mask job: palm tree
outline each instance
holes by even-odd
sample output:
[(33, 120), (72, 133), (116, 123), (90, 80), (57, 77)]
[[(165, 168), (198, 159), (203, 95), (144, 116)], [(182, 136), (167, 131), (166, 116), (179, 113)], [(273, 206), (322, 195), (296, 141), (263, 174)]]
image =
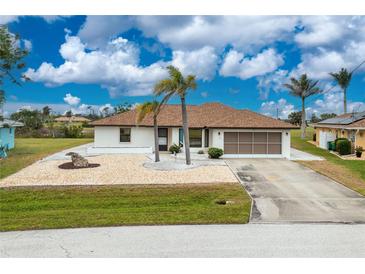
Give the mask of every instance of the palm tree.
[(303, 140), (306, 136), (306, 122), (305, 103), (305, 99), (311, 95), (320, 93), (321, 91), (317, 86), (317, 85), (319, 81), (314, 81), (309, 79), (306, 74), (302, 74), (299, 79), (297, 79), (293, 77), (290, 79), (291, 83), (285, 84), (284, 85), (285, 87), (289, 89), (290, 93), (293, 95), (301, 98), (302, 103), (301, 120), (302, 118), (301, 127), (301, 137)]
[(154, 93), (157, 97), (162, 94), (166, 94), (167, 96), (178, 95), (181, 101), (182, 115), (183, 126), (185, 147), (186, 160), (186, 164), (189, 165), (191, 164), (190, 149), (189, 133), (188, 120), (186, 106), (186, 96), (189, 89), (195, 90), (197, 86), (196, 81), (194, 75), (188, 75), (184, 77), (177, 67), (171, 66), (167, 66), (170, 78), (162, 80), (155, 85)]
[(159, 152), (158, 131), (158, 129), (157, 118), (161, 110), (163, 105), (167, 102), (171, 95), (169, 96), (165, 96), (161, 102), (154, 100), (150, 102), (146, 102), (137, 106), (136, 108), (137, 114), (137, 124), (138, 124), (149, 114), (153, 114), (154, 133), (155, 155), (155, 162), (159, 162), (160, 161)]
[(5, 98), (5, 94), (3, 90), (0, 90), (0, 122), (3, 118), (3, 106), (6, 100)]
[(42, 108), (42, 114), (45, 116), (49, 116), (51, 112), (51, 108), (48, 106), (46, 106)]
[(350, 72), (346, 69), (345, 68), (341, 68), (341, 70), (337, 73), (329, 73), (335, 80), (337, 83), (341, 88), (343, 92), (344, 98), (344, 113), (347, 113), (347, 101), (346, 97), (347, 89), (348, 88), (352, 78), (352, 72)]

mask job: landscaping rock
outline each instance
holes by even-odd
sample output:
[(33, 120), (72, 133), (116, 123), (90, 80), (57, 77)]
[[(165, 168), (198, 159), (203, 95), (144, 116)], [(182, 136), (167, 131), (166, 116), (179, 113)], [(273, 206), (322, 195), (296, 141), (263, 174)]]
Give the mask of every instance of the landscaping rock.
[(71, 156), (71, 158), (72, 162), (75, 167), (88, 167), (89, 165), (88, 161), (83, 157), (77, 153), (73, 152), (70, 152), (65, 155), (67, 156)]

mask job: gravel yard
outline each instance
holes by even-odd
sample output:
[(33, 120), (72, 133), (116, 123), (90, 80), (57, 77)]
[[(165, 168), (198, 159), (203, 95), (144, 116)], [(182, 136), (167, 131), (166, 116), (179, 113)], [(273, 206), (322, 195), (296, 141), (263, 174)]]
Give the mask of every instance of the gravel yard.
[(224, 183), (237, 182), (237, 180), (230, 170), (228, 166), (224, 165), (210, 166), (200, 166), (195, 168), (183, 170), (174, 170), (166, 171), (149, 169), (143, 166), (146, 162), (152, 161), (144, 155), (137, 155), (108, 155), (88, 157), (89, 163), (99, 163), (101, 167), (86, 169), (67, 170), (58, 168), (59, 165), (66, 162), (65, 160), (54, 160), (37, 162), (25, 168), (14, 174), (7, 177), (0, 181), (0, 187), (17, 186), (48, 185), (105, 185), (128, 184), (173, 184), (196, 183)]

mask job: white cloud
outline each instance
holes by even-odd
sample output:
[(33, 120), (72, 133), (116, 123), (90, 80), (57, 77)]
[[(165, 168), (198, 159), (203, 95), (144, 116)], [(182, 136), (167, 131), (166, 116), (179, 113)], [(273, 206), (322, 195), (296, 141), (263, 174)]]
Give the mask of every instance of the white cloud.
[(66, 103), (72, 106), (78, 105), (80, 103), (81, 99), (79, 97), (73, 96), (69, 93), (67, 93), (65, 97), (63, 99)]
[[(311, 77), (315, 79), (331, 79), (329, 72), (337, 72), (343, 67), (347, 68), (350, 71), (360, 64), (365, 58), (364, 51), (365, 53), (365, 39), (364, 42), (351, 42), (348, 44), (344, 45), (343, 50), (339, 51), (333, 50), (328, 50), (324, 48), (320, 48), (316, 53), (307, 53), (302, 55), (302, 61), (296, 68), (292, 73), (293, 77), (303, 73), (307, 73)], [(365, 66), (362, 66), (356, 73), (365, 71)]]
[(31, 51), (32, 49), (32, 42), (30, 40), (24, 39), (23, 40), (23, 41), (25, 49), (28, 49), (26, 50)]
[(110, 39), (116, 38), (118, 34), (122, 33), (132, 27), (132, 18), (128, 16), (87, 16), (84, 24), (79, 31), (77, 36), (78, 36), (86, 43), (89, 48), (101, 48), (105, 46)]
[(209, 94), (207, 93), (209, 92), (204, 92), (206, 91), (200, 93), (200, 94), (203, 98), (207, 98)]
[(5, 15), (1, 15), (0, 18), (0, 24), (7, 24), (13, 22), (17, 22), (18, 20), (18, 16), (16, 16), (10, 15), (12, 16)]
[(66, 35), (66, 43), (62, 44), (59, 51), (61, 55), (65, 60), (70, 61), (76, 61), (81, 58), (84, 57), (85, 53), (85, 45), (81, 43), (79, 37)]
[(263, 51), (255, 56), (245, 58), (244, 54), (236, 51), (237, 50), (230, 50), (225, 57), (222, 66), (220, 70), (220, 75), (225, 76), (233, 76), (238, 77), (243, 80), (251, 78), (257, 76), (261, 76), (267, 73), (273, 72), (280, 66), (284, 63), (283, 56), (277, 53), (274, 48), (270, 48)]
[[(0, 24), (8, 24), (13, 22), (17, 22), (20, 20), (18, 19), (25, 16), (16, 16), (10, 15), (12, 16), (5, 15), (1, 15), (0, 18)], [(36, 16), (41, 18), (50, 24), (58, 20), (62, 20), (70, 16), (63, 16), (51, 15), (48, 15), (44, 16)]]
[(266, 116), (270, 116), (276, 118), (277, 116), (282, 119), (286, 119), (291, 112), (296, 111), (294, 105), (287, 102), (286, 99), (282, 98), (277, 101), (278, 102), (272, 101), (267, 101), (262, 103), (260, 108), (260, 112)]
[(286, 70), (282, 70), (280, 69), (274, 72), (263, 76), (257, 77), (258, 83), (257, 87), (259, 91), (261, 99), (265, 100), (268, 98), (270, 91), (279, 92), (283, 91), (283, 85), (287, 82), (289, 77), (288, 73), (290, 73)]
[[(342, 114), (343, 112), (343, 94), (341, 91), (333, 90), (329, 92), (324, 94), (323, 99), (318, 99), (310, 106), (306, 109), (308, 113), (309, 114), (314, 113), (318, 114), (325, 113), (331, 113)], [(347, 106), (348, 112), (352, 112), (353, 111), (357, 112), (361, 111), (365, 111), (365, 102), (348, 101)]]
[(289, 37), (289, 33), (293, 30), (298, 21), (298, 17), (292, 16), (88, 16), (85, 23), (79, 32), (79, 36), (90, 45), (99, 45), (125, 31), (133, 27), (141, 30), (146, 37), (157, 37), (159, 41), (168, 45), (175, 50), (196, 50), (208, 45), (218, 49), (223, 49), (227, 44), (232, 45), (236, 48), (246, 50), (265, 45), (279, 39), (285, 39)]
[(52, 86), (61, 85), (67, 83), (92, 84), (98, 84), (107, 89), (112, 97), (123, 95), (135, 96), (151, 94), (155, 82), (167, 76), (165, 68), (166, 64), (162, 62), (158, 62), (144, 67), (138, 65), (139, 61), (139, 50), (131, 43), (127, 40), (120, 37), (110, 41), (104, 49), (85, 51), (85, 45), (81, 41), (79, 37), (66, 35), (66, 42), (61, 46), (60, 51), (61, 56), (65, 59), (64, 63), (57, 67), (50, 63), (45, 62), (37, 69), (29, 69), (26, 73), (29, 78), (36, 82), (44, 82), (48, 86)]
[[(295, 37), (295, 41), (304, 49), (301, 58), (301, 63), (296, 67), (292, 73), (293, 76), (298, 76), (299, 74), (306, 73), (311, 77), (317, 79), (330, 79), (329, 72), (335, 72), (343, 67), (352, 70), (365, 59), (365, 16), (302, 16), (302, 23), (304, 30), (300, 31)], [(365, 71), (364, 66), (355, 73), (360, 73)]]
[(217, 68), (218, 57), (215, 52), (213, 48), (207, 46), (200, 49), (193, 51), (174, 51), (172, 60), (171, 64), (179, 68), (183, 74), (191, 74), (196, 75), (198, 79), (207, 80), (211, 80), (215, 75)]
[(295, 35), (295, 40), (300, 46), (305, 47), (319, 46), (328, 44), (334, 42), (339, 39), (344, 35), (346, 26), (350, 26), (346, 24), (346, 17), (330, 16), (302, 16), (301, 19), (301, 24), (304, 30)]

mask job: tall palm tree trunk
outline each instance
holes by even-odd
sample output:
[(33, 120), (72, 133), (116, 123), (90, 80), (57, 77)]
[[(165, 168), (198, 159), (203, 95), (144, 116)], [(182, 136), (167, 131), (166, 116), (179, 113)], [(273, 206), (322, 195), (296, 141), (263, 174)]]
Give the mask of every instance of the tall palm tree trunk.
[(184, 139), (185, 150), (186, 160), (186, 164), (189, 165), (191, 164), (190, 149), (189, 131), (188, 124), (187, 112), (186, 107), (185, 98), (183, 95), (181, 98), (182, 116), (183, 123)]
[(158, 131), (157, 118), (155, 115), (153, 119), (154, 121), (154, 135), (155, 151), (155, 162), (159, 162), (160, 161), (159, 150), (159, 146)]
[(302, 115), (301, 119), (302, 117), (301, 130), (301, 139), (305, 139), (306, 135), (306, 121), (305, 104), (305, 99), (306, 98), (302, 97)]
[(346, 88), (343, 90), (344, 94), (344, 114), (348, 113), (347, 112), (347, 99), (346, 96), (347, 98), (346, 94), (347, 92)]

